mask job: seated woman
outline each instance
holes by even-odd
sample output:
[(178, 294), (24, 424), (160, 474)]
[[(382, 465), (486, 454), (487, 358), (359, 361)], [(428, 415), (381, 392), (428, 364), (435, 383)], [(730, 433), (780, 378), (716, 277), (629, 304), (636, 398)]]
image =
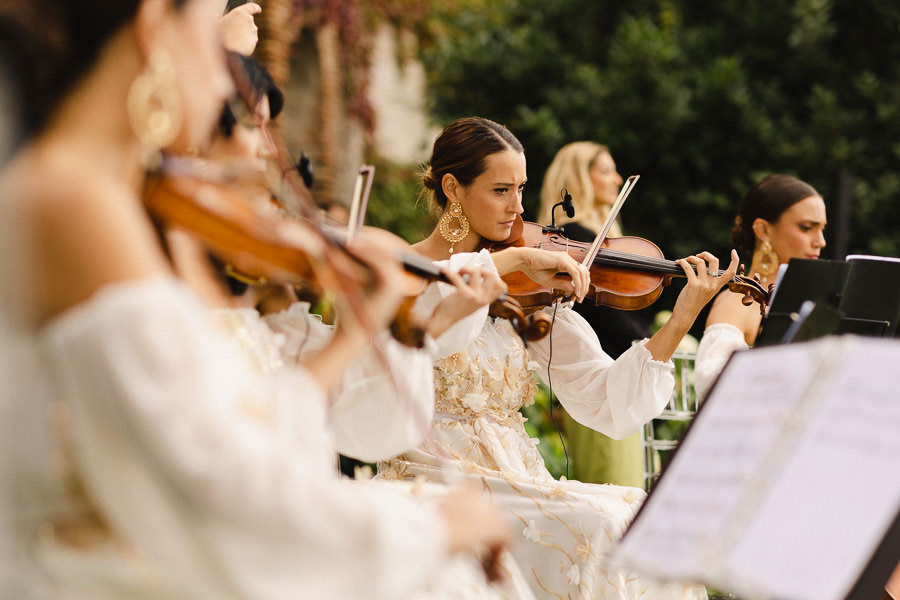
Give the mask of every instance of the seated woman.
[[(292, 285), (269, 282), (253, 282), (251, 277), (234, 278), (225, 264), (209, 252), (197, 236), (180, 229), (163, 227), (167, 247), (176, 272), (211, 303), (213, 319), (245, 353), (255, 369), (264, 374), (275, 374), (286, 365), (300, 364), (320, 374), (331, 373), (330, 424), (339, 453), (368, 463), (387, 458), (422, 442), (429, 429), (434, 404), (428, 397), (433, 387), (430, 349), (435, 338), (454, 322), (492, 301), (504, 287), (494, 273), (471, 269), (448, 274), (459, 288), (422, 320), (425, 331), (425, 350), (418, 350), (395, 341), (387, 330), (379, 332), (374, 339), (366, 335), (347, 336), (348, 327), (331, 327), (311, 312), (309, 302), (296, 301)], [(276, 153), (268, 123), (281, 112), (285, 98), (263, 65), (251, 58), (236, 56), (252, 109), (238, 119), (226, 103), (205, 158), (243, 172), (264, 174)], [(262, 215), (271, 214), (273, 224), (291, 219), (280, 214), (270, 195), (263, 191), (245, 199)], [(257, 416), (270, 412), (258, 403), (248, 409)], [(390, 252), (376, 254), (381, 261), (391, 261)], [(353, 311), (343, 310), (342, 319), (353, 319)], [(376, 270), (371, 257), (362, 256)]]
[[(526, 347), (506, 320), (488, 318), (482, 311), (458, 323), (437, 340), (443, 357), (435, 363), (435, 417), (430, 437), (420, 447), (379, 465), (380, 478), (411, 479), (421, 476), (438, 481), (469, 479), (479, 483), (493, 502), (511, 516), (522, 532), (512, 542), (511, 553), (528, 578), (533, 592), (540, 597), (667, 598), (705, 598), (703, 587), (680, 584), (655, 585), (631, 573), (605, 570), (603, 559), (622, 534), (645, 495), (641, 489), (553, 480), (536, 449), (537, 441), (527, 436), (519, 407), (533, 400), (535, 372), (552, 386), (566, 410), (582, 423), (616, 438), (627, 436), (661, 411), (675, 386), (670, 357), (699, 312), (727, 280), (709, 276), (707, 269), (718, 270), (718, 260), (707, 252), (678, 261), (688, 277), (670, 319), (652, 338), (639, 342), (615, 361), (604, 352), (589, 325), (567, 305), (549, 308), (555, 322), (549, 336)], [(435, 142), (424, 184), (444, 212), (433, 233), (413, 247), (424, 256), (457, 264), (495, 265), (501, 275), (520, 270), (535, 281), (583, 299), (588, 290), (588, 271), (564, 253), (530, 248), (512, 248), (498, 252), (476, 251), (485, 242), (506, 240), (517, 217), (523, 212), (521, 197), (527, 177), (523, 147), (511, 132), (491, 120), (476, 117), (460, 119), (447, 126)], [(421, 299), (426, 306), (438, 302), (447, 289), (435, 283)], [(731, 277), (738, 265), (734, 252), (726, 276)]]
[[(551, 223), (552, 206), (560, 201), (560, 192), (564, 187), (571, 194), (575, 212), (572, 218), (557, 208), (556, 221), (567, 238), (582, 242), (592, 242), (605, 223), (610, 210), (618, 195), (623, 180), (607, 147), (590, 141), (577, 141), (565, 145), (556, 154), (544, 177), (540, 196), (539, 221), (542, 225)], [(565, 427), (574, 478), (584, 482), (612, 483), (639, 487), (643, 485), (643, 451), (639, 431), (621, 440), (616, 440), (582, 425), (565, 412)], [(575, 310), (584, 317), (597, 334), (605, 352), (616, 359), (636, 341), (651, 335), (645, 312), (637, 313), (585, 302), (576, 305)], [(609, 237), (619, 237), (623, 235), (617, 219), (610, 230)]]
[[(743, 253), (753, 255), (747, 275), (751, 277), (758, 275), (763, 286), (773, 283), (780, 264), (789, 262), (790, 258), (818, 258), (825, 245), (824, 229), (827, 222), (825, 204), (820, 194), (810, 185), (792, 176), (774, 173), (764, 178), (751, 187), (743, 198), (731, 234), (731, 242)], [(739, 294), (722, 293), (714, 300), (698, 350), (694, 370), (694, 384), (698, 399), (704, 399), (733, 351), (747, 349), (753, 345), (760, 327), (761, 317), (758, 305), (744, 306)]]
[[(219, 0), (121, 0), (114, 3), (37, 0), (15, 4), (2, 18), (15, 18), (20, 10), (42, 18), (18, 21), (44, 49), (39, 66), (45, 76), (25, 95), (38, 109), (29, 125), (32, 136), (0, 174), (0, 273), (5, 281), (0, 304), (0, 596), (15, 598), (406, 598), (428, 588), (455, 554), (503, 542), (503, 528), (492, 511), (469, 496), (428, 504), (393, 489), (353, 486), (336, 478), (327, 426), (327, 372), (293, 367), (269, 377), (256, 373), (207, 320), (207, 308), (172, 274), (141, 200), (146, 158), (165, 148), (181, 153), (206, 141), (230, 86), (218, 36)], [(360, 301), (372, 324), (383, 325), (398, 301), (386, 272), (373, 300)], [(274, 428), (262, 427), (235, 407), (262, 397), (273, 409)], [(353, 321), (346, 320), (347, 336), (356, 337)], [(390, 260), (377, 265), (390, 271)]]

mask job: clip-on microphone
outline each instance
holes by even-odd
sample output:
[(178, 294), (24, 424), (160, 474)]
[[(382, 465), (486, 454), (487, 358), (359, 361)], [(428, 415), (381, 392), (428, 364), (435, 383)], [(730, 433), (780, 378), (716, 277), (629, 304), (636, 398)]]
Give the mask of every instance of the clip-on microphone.
[(563, 200), (553, 205), (551, 209), (551, 226), (545, 226), (545, 230), (557, 231), (561, 228), (556, 225), (555, 218), (555, 209), (561, 205), (565, 213), (569, 218), (573, 218), (575, 214), (575, 210), (572, 197), (566, 188), (562, 188), (560, 194)]

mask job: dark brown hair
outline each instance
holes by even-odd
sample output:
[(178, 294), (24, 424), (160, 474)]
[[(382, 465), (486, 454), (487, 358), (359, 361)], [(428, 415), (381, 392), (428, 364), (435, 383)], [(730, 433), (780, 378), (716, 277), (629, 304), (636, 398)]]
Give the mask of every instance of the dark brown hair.
[[(228, 52), (230, 58), (240, 64), (242, 71), (242, 79), (246, 79), (252, 99), (252, 106), (247, 107), (251, 112), (255, 110), (258, 103), (266, 96), (269, 102), (270, 120), (274, 120), (282, 111), (284, 104), (284, 94), (274, 81), (268, 70), (258, 61), (235, 52)], [(233, 134), (237, 119), (230, 105), (226, 103), (220, 116), (218, 127), (219, 133), (229, 139)]]
[[(40, 129), (61, 100), (95, 63), (103, 47), (123, 26), (134, 18), (141, 0), (4, 0), (0, 6), (0, 49), (9, 62), (9, 69), (17, 87), (25, 133), (32, 133)], [(181, 7), (190, 0), (172, 0), (173, 6)]]
[(755, 219), (760, 218), (774, 224), (780, 219), (781, 215), (793, 205), (811, 196), (821, 196), (811, 185), (793, 176), (782, 174), (772, 174), (762, 179), (749, 189), (741, 201), (738, 213), (735, 219), (731, 233), (731, 241), (740, 253), (753, 253), (756, 245), (756, 237), (752, 228)]
[(438, 206), (444, 208), (447, 203), (447, 198), (443, 191), (441, 183), (444, 175), (453, 174), (462, 186), (469, 186), (486, 168), (486, 158), (491, 155), (509, 149), (519, 152), (524, 152), (522, 144), (507, 128), (493, 121), (479, 117), (466, 117), (454, 121), (445, 128), (435, 142), (429, 165), (424, 174), (423, 181), (425, 188), (431, 191)]

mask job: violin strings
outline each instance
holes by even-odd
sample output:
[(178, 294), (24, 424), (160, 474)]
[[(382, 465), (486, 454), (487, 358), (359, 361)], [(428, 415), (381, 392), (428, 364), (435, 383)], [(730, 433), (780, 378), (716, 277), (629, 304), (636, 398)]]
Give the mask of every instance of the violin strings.
[[(601, 249), (595, 259), (595, 263), (600, 262), (612, 266), (617, 266), (615, 263), (624, 267), (645, 267), (651, 269), (658, 269), (673, 274), (680, 274), (684, 272), (679, 265), (674, 261), (652, 257), (646, 257), (626, 252), (608, 249)], [(710, 274), (717, 276), (723, 275), (724, 271), (720, 270)], [(696, 272), (696, 266), (691, 265), (694, 271)], [(603, 260), (597, 261), (602, 258)]]

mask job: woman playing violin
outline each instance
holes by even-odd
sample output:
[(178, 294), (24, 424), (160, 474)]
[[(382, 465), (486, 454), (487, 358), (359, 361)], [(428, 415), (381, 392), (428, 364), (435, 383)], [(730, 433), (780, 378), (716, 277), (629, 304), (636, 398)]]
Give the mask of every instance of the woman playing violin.
[[(173, 265), (178, 273), (211, 302), (213, 318), (264, 373), (278, 372), (283, 364), (304, 364), (324, 382), (331, 384), (330, 423), (338, 452), (366, 462), (375, 462), (420, 443), (427, 433), (434, 403), (426, 399), (433, 386), (429, 351), (407, 347), (393, 340), (386, 330), (377, 333), (374, 342), (354, 320), (353, 312), (340, 300), (339, 326), (333, 327), (310, 313), (310, 303), (298, 301), (291, 285), (270, 281), (249, 285), (228, 275), (222, 260), (207, 261), (208, 252), (198, 236), (182, 229), (165, 228), (165, 234)], [(237, 118), (229, 105), (225, 105), (206, 157), (241, 172), (265, 173), (277, 150), (267, 126), (272, 118), (277, 117), (285, 103), (283, 95), (263, 65), (251, 58), (236, 56), (253, 108)], [(452, 323), (494, 299), (505, 287), (494, 272), (474, 267), (449, 275), (458, 288), (425, 319), (426, 346)], [(378, 274), (382, 289), (369, 295), (369, 304), (381, 303), (385, 291), (403, 288), (397, 272), (386, 267), (394, 258), (389, 250), (370, 242), (361, 258)], [(271, 215), (271, 226), (290, 218), (280, 213), (266, 190), (251, 188), (244, 199), (258, 208), (250, 214), (262, 220)]]
[[(503, 532), (490, 510), (466, 497), (458, 506), (429, 506), (387, 489), (350, 489), (334, 475), (323, 391), (314, 373), (296, 367), (267, 378), (254, 373), (207, 321), (204, 304), (173, 276), (140, 197), (147, 158), (164, 148), (178, 153), (206, 142), (230, 87), (219, 39), (219, 0), (145, 0), (91, 1), (35, 0), (5, 3), (1, 17), (27, 29), (32, 42), (22, 50), (42, 49), (19, 71), (40, 70), (39, 86), (27, 92), (36, 105), (31, 138), (0, 174), (0, 244), (6, 258), (0, 265), (4, 283), (0, 304), (0, 596), (48, 598), (403, 598), (428, 584), (451, 553), (503, 541)], [(278, 424), (274, 433), (232, 409), (242, 400), (269, 398)], [(378, 302), (362, 303), (374, 324), (382, 324), (398, 299), (382, 292)]]
[[(380, 477), (407, 479), (421, 475), (441, 481), (451, 473), (474, 478), (489, 488), (492, 500), (510, 514), (521, 532), (512, 543), (511, 552), (528, 577), (533, 591), (541, 597), (668, 598), (705, 598), (702, 587), (678, 584), (658, 587), (629, 573), (604, 570), (602, 559), (625, 529), (645, 494), (639, 489), (553, 480), (525, 429), (519, 407), (533, 400), (535, 372), (552, 387), (568, 411), (581, 422), (616, 438), (627, 436), (662, 410), (675, 385), (670, 356), (702, 308), (725, 281), (707, 274), (718, 269), (718, 260), (707, 252), (679, 261), (688, 278), (668, 324), (651, 339), (642, 341), (614, 361), (604, 352), (589, 325), (566, 305), (549, 309), (556, 319), (550, 335), (526, 348), (505, 321), (489, 319), (483, 311), (456, 325), (437, 341), (444, 354), (435, 364), (435, 417), (430, 438), (421, 447), (379, 465)], [(588, 271), (564, 253), (528, 248), (510, 248), (492, 253), (478, 249), (488, 242), (505, 240), (522, 208), (522, 193), (527, 180), (524, 150), (511, 131), (485, 118), (462, 118), (448, 125), (436, 140), (424, 183), (444, 213), (436, 229), (414, 248), (429, 258), (460, 264), (494, 265), (501, 275), (521, 270), (534, 280), (567, 292), (579, 299), (587, 295)], [(444, 291), (438, 283), (421, 298), (425, 304), (436, 302)], [(733, 275), (738, 265), (735, 253), (724, 277)]]
[[(758, 277), (763, 285), (773, 284), (780, 264), (787, 263), (792, 258), (818, 258), (825, 245), (824, 229), (827, 222), (825, 204), (820, 194), (809, 184), (789, 175), (773, 174), (762, 179), (749, 189), (743, 198), (731, 232), (731, 241), (746, 254), (753, 254), (748, 275)], [(739, 297), (733, 294), (721, 294), (714, 301), (706, 323), (706, 328), (698, 349), (695, 365), (695, 387), (699, 398), (705, 397), (732, 352), (752, 346), (759, 330), (762, 318), (759, 310), (742, 304)]]

